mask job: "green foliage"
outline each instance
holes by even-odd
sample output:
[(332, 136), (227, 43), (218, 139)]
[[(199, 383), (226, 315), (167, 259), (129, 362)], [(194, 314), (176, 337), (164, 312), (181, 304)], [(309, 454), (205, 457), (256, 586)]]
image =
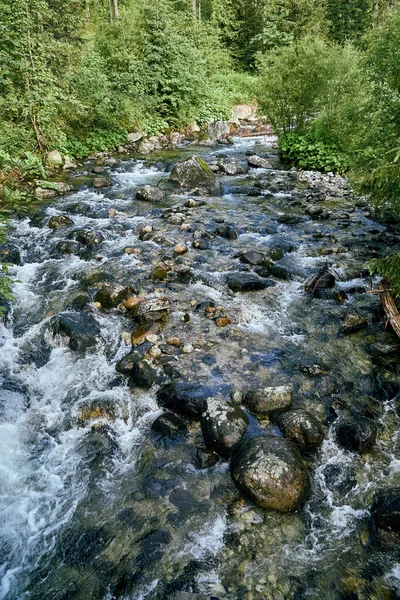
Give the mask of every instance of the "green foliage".
[(371, 275), (378, 274), (386, 280), (390, 282), (390, 285), (395, 294), (400, 294), (400, 254), (394, 254), (381, 259), (374, 259), (369, 262), (368, 265)]
[(279, 145), (279, 153), (282, 160), (302, 169), (318, 170), (324, 172), (344, 172), (348, 166), (346, 162), (346, 156), (340, 152), (336, 144), (317, 140), (311, 133), (304, 133), (292, 132), (284, 135), (280, 138)]
[(373, 22), (374, 4), (373, 0), (339, 0), (326, 0), (326, 14), (329, 24), (329, 35), (331, 39), (337, 42), (341, 42), (358, 40), (365, 33), (367, 29), (371, 27)]
[(296, 43), (269, 53), (260, 58), (259, 65), (260, 76), (258, 96), (262, 107), (276, 129), (285, 133), (296, 129), (303, 130), (310, 119), (317, 117), (331, 135), (331, 130), (339, 125), (344, 112), (362, 102), (361, 96), (364, 92), (363, 75), (359, 53), (349, 46), (343, 47), (315, 38), (307, 37)]

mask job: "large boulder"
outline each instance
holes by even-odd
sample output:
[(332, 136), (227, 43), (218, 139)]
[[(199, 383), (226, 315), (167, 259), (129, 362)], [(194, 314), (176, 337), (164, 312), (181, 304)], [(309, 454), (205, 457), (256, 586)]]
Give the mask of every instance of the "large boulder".
[(216, 140), (221, 138), (230, 134), (230, 124), (226, 121), (217, 121), (208, 124), (207, 131), (208, 136), (212, 139)]
[(252, 117), (253, 117), (254, 113), (253, 108), (249, 105), (245, 104), (241, 104), (239, 105), (235, 105), (232, 109), (232, 121), (236, 122), (242, 120), (246, 120)]
[(137, 191), (136, 196), (138, 200), (150, 202), (161, 202), (164, 198), (164, 192), (157, 187), (149, 185), (145, 185)]
[(178, 183), (181, 188), (185, 188), (193, 190), (197, 189), (204, 193), (215, 194), (220, 194), (220, 187), (216, 180), (215, 176), (205, 161), (199, 157), (191, 157), (191, 158), (178, 162), (174, 167), (170, 175), (170, 180), (176, 183)]
[(63, 164), (63, 158), (61, 153), (57, 150), (53, 150), (48, 153), (46, 159), (46, 166), (50, 167), (61, 167)]
[(277, 423), (286, 438), (294, 442), (302, 450), (311, 450), (317, 448), (322, 444), (324, 437), (324, 431), (318, 420), (310, 413), (301, 409), (297, 409), (288, 411), (280, 415), (277, 419)]
[(100, 335), (101, 331), (100, 326), (92, 316), (84, 312), (67, 312), (54, 316), (49, 323), (54, 334), (61, 334), (65, 336), (69, 339), (69, 347), (75, 351), (84, 351), (95, 346)]
[(261, 290), (265, 289), (268, 285), (272, 285), (274, 284), (265, 279), (261, 278), (257, 275), (252, 273), (246, 272), (238, 272), (229, 274), (226, 279), (228, 287), (235, 292), (244, 292)]
[(377, 432), (377, 426), (375, 422), (366, 418), (358, 416), (350, 416), (339, 421), (336, 432), (339, 444), (348, 450), (363, 453), (371, 448), (375, 443)]
[(253, 438), (240, 445), (232, 456), (230, 464), (231, 475), (237, 486), (260, 507), (285, 513), (293, 511), (301, 507), (308, 497), (310, 489), (309, 476), (302, 462), (300, 454), (295, 445), (281, 438), (273, 436), (263, 436)]
[(245, 396), (244, 402), (251, 412), (262, 416), (266, 416), (275, 411), (289, 409), (292, 404), (292, 390), (291, 386), (285, 385), (283, 386), (259, 388), (249, 390)]
[(211, 398), (206, 401), (206, 407), (200, 419), (203, 436), (206, 446), (210, 450), (218, 454), (224, 458), (228, 459), (234, 450), (242, 440), (248, 428), (248, 417), (240, 407), (232, 405), (218, 398)]
[(214, 395), (215, 391), (210, 387), (195, 383), (189, 382), (178, 382), (168, 384), (162, 387), (157, 394), (157, 401), (160, 407), (164, 408), (186, 418), (199, 420), (206, 407), (206, 400)]

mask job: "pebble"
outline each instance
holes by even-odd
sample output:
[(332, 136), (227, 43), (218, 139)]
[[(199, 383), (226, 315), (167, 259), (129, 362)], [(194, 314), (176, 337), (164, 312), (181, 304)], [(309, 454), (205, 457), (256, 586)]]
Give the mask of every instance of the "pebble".
[(183, 349), (183, 353), (188, 354), (192, 353), (194, 349), (192, 344), (189, 343), (184, 345), (182, 351)]
[(179, 337), (170, 337), (172, 338), (168, 338), (166, 343), (169, 345), (175, 346), (176, 347), (180, 347), (181, 345), (181, 341)]
[(158, 335), (152, 333), (148, 335), (145, 338), (147, 342), (155, 344), (158, 341), (159, 337)]
[(114, 208), (112, 208), (108, 210), (108, 214), (109, 218), (112, 218), (116, 216), (117, 214), (117, 210)]
[(188, 248), (185, 244), (181, 243), (178, 243), (174, 248), (174, 253), (180, 255), (184, 254), (188, 252)]
[(216, 318), (215, 322), (218, 328), (219, 327), (225, 327), (230, 324), (231, 324), (231, 320), (229, 318), (225, 317), (219, 317), (217, 318)]
[[(152, 347), (148, 352), (148, 356), (154, 359), (158, 358), (161, 356), (162, 352), (161, 352), (160, 348), (156, 347)], [(149, 335), (146, 339), (149, 341), (148, 339)]]
[(125, 301), (124, 305), (126, 309), (130, 310), (137, 307), (140, 304), (145, 301), (145, 297), (139, 296), (134, 297), (132, 296)]

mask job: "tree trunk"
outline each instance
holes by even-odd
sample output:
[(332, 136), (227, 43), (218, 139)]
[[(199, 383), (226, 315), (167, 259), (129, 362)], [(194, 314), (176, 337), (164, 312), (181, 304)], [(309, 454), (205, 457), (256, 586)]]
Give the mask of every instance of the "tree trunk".
[(115, 20), (119, 19), (119, 13), (118, 0), (113, 0), (113, 15)]
[(196, 20), (197, 18), (197, 2), (196, 0), (192, 0), (192, 11), (193, 19)]

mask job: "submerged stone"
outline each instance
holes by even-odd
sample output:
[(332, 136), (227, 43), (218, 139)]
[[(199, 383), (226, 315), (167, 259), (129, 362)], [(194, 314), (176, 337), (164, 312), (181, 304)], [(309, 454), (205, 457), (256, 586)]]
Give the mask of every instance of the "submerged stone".
[(339, 444), (348, 450), (363, 453), (371, 448), (375, 443), (377, 432), (377, 426), (375, 422), (369, 419), (362, 417), (349, 417), (340, 421), (337, 427), (337, 437)]

